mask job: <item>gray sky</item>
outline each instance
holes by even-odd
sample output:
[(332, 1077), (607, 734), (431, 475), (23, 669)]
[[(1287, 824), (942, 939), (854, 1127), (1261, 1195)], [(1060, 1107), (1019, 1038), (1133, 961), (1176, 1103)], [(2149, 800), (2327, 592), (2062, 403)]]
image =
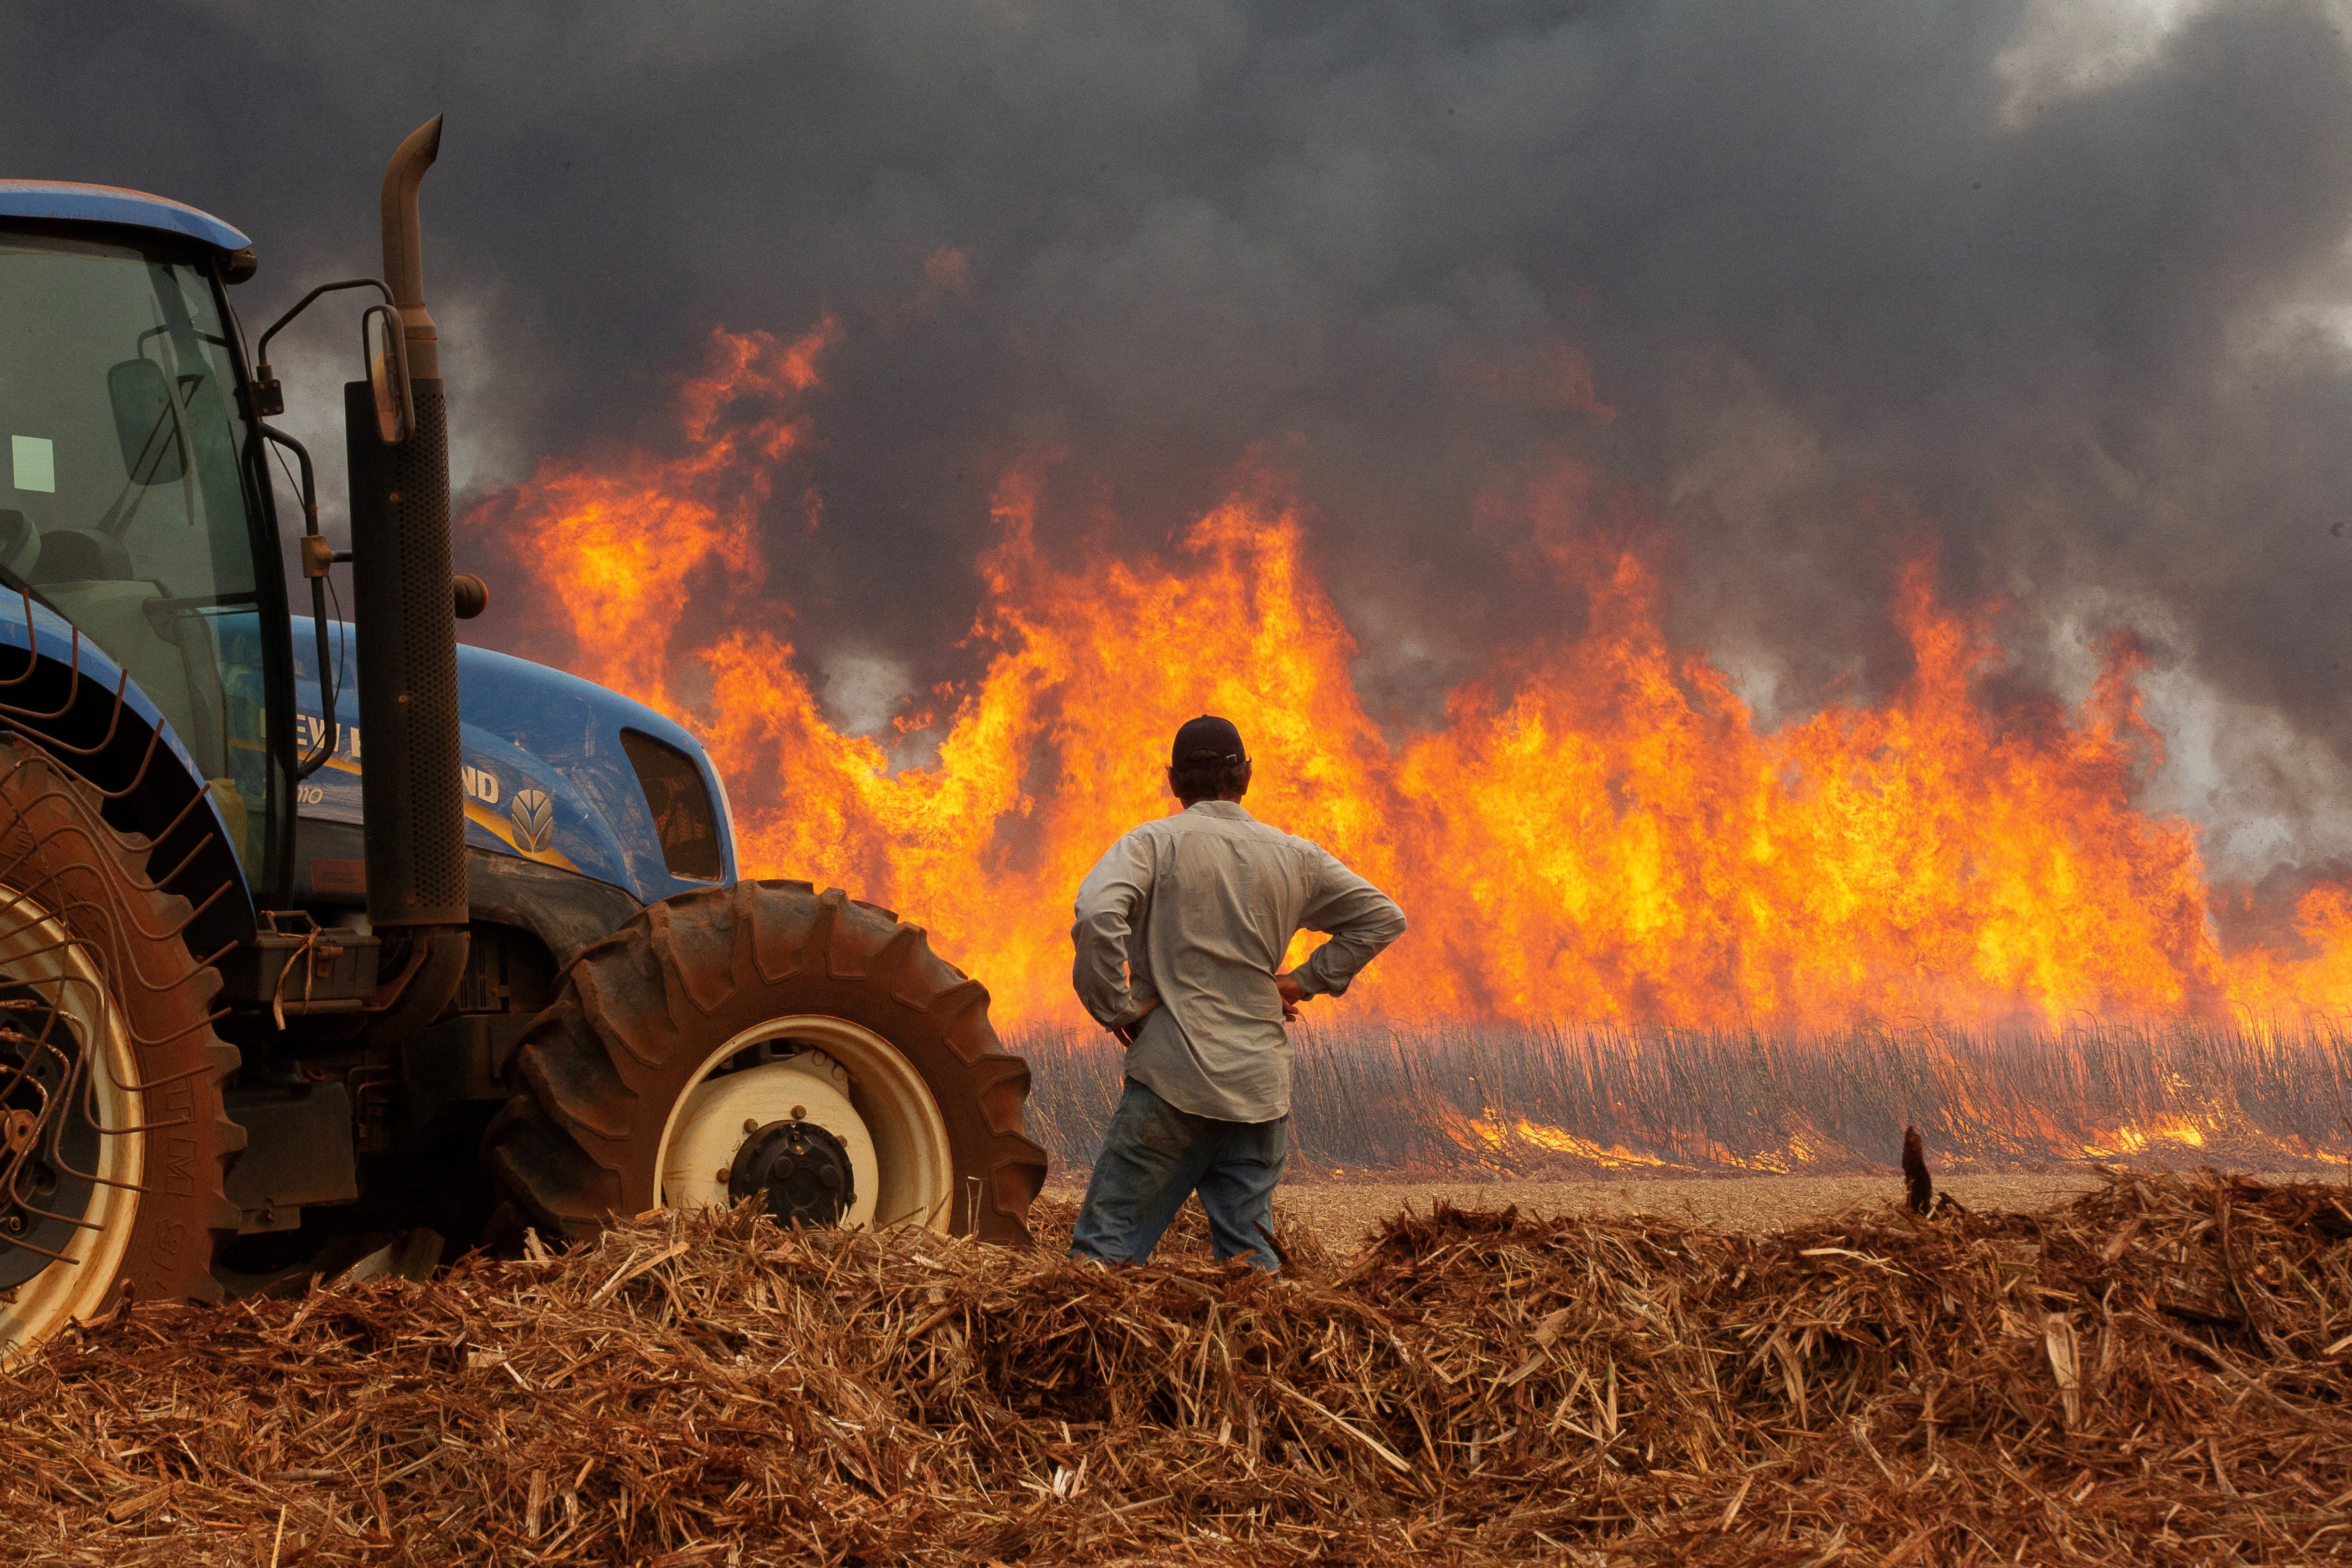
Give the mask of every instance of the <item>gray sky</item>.
[[(192, 201), (247, 230), (263, 261), (238, 304), (254, 329), (312, 280), (374, 267), (374, 192), (390, 147), (432, 111), (449, 116), (443, 160), (427, 183), (428, 268), (476, 487), (520, 477), (537, 455), (670, 439), (670, 393), (714, 325), (795, 336), (829, 310), (845, 327), (814, 412), (824, 527), (810, 538), (796, 499), (772, 519), (796, 640), (850, 716), (964, 673), (993, 479), (1017, 454), (1059, 448), (1048, 537), (1117, 516), (1138, 549), (1163, 544), (1264, 444), (1296, 472), (1321, 575), (1366, 643), (1358, 684), (1384, 723), (1422, 723), (1496, 644), (1578, 624), (1572, 594), (1515, 568), (1536, 524), (1477, 504), (1571, 456), (1666, 524), (1675, 634), (1714, 652), (1772, 721), (1888, 688), (1906, 664), (1886, 610), (1894, 571), (1927, 548), (1952, 600), (2003, 599), (2005, 632), (2027, 674), (2077, 693), (2106, 627), (2137, 629), (2157, 661), (2148, 689), (2176, 748), (2150, 799), (2208, 820), (2218, 869), (2242, 875), (2352, 852), (2352, 706), (2344, 699), (2352, 513), (2352, 84), (2340, 5), (1994, 0), (1953, 4), (1229, 5), (12, 5), (0, 13), (0, 162), (10, 174), (124, 183)], [(321, 432), (347, 356), (340, 317), (286, 352)], [(1546, 389), (1565, 349), (1583, 355), (1607, 420)], [(969, 287), (911, 311), (940, 247), (967, 257)]]

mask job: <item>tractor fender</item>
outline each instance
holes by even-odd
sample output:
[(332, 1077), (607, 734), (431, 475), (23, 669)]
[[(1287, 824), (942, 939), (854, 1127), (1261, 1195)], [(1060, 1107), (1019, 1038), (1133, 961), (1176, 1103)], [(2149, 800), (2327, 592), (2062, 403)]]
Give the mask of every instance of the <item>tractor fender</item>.
[(587, 947), (621, 929), (644, 907), (627, 892), (612, 884), (520, 858), (469, 846), (467, 866), (473, 919), (530, 930), (548, 948), (559, 974), (568, 970)]
[[(102, 792), (102, 819), (119, 832), (142, 836), (152, 846), (151, 862), (167, 885), (201, 907), (185, 934), (199, 958), (230, 943), (251, 940), (257, 921), (249, 880), (235, 848), (227, 813), (184, 743), (147, 693), (109, 654), (66, 620), (21, 591), (13, 601), (0, 589), (0, 728), (35, 741), (62, 766)], [(248, 808), (257, 815), (263, 808), (258, 798)]]
[[(586, 947), (624, 926), (643, 906), (625, 889), (560, 868), (469, 844), (467, 856), (470, 917), (475, 922), (505, 925), (529, 932), (546, 947), (559, 973), (568, 967)], [(298, 822), (297, 904), (311, 906), (357, 905), (361, 894), (347, 885), (331, 888), (312, 883), (316, 867), (363, 865), (363, 830), (356, 823), (306, 818)]]

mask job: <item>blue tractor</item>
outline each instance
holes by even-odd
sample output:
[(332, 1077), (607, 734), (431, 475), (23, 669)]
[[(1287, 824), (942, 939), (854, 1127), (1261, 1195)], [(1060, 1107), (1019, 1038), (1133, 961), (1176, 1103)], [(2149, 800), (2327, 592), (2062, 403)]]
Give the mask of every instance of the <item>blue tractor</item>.
[[(0, 1359), (124, 1299), (212, 1301), (347, 1268), (426, 1267), (446, 1249), (575, 1237), (647, 1208), (758, 1201), (782, 1222), (929, 1228), (1021, 1243), (1045, 1159), (1023, 1125), (1030, 1074), (991, 1029), (987, 993), (891, 912), (798, 882), (739, 880), (725, 790), (694, 737), (659, 714), (563, 673), (457, 643), (455, 621), (487, 601), (480, 580), (452, 573), (446, 418), (436, 329), (423, 299), (416, 193), (440, 143), (437, 118), (401, 144), (383, 185), (384, 277), (323, 285), (247, 348), (229, 293), (257, 270), (246, 235), (190, 206), (109, 186), (0, 181)], [(268, 342), (308, 305), (358, 290), (364, 375), (344, 392), (352, 549), (336, 553), (318, 530), (310, 455), (268, 422), (284, 410)], [(299, 503), (308, 619), (291, 614), (273, 469)], [(330, 574), (349, 563), (351, 623), (327, 617)]]

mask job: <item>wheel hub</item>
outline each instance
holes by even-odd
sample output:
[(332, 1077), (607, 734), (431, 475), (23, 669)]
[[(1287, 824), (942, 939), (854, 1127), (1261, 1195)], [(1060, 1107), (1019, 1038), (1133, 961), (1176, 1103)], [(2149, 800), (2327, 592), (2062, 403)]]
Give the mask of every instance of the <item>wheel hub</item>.
[(786, 1120), (760, 1126), (747, 1136), (730, 1172), (728, 1188), (730, 1199), (737, 1202), (756, 1195), (761, 1197), (770, 1214), (779, 1224), (825, 1227), (835, 1225), (856, 1202), (855, 1176), (849, 1152), (843, 1140), (824, 1127), (804, 1120)]
[(814, 1209), (815, 1222), (873, 1229), (910, 1224), (944, 1230), (949, 1227), (952, 1166), (946, 1127), (921, 1076), (893, 1045), (862, 1026), (826, 1014), (779, 1016), (730, 1039), (708, 1055), (691, 1087), (678, 1096), (664, 1130), (658, 1158), (660, 1200), (669, 1207), (730, 1207), (758, 1189), (736, 1186), (736, 1173), (746, 1154), (782, 1123), (797, 1123), (827, 1134), (845, 1151), (847, 1170), (838, 1210), (821, 1198)]
[(731, 1206), (754, 1196), (779, 1223), (852, 1227), (873, 1224), (879, 1174), (871, 1133), (850, 1096), (856, 1089), (846, 1070), (822, 1051), (803, 1048), (778, 1057), (768, 1051), (745, 1052), (728, 1070), (707, 1078), (684, 1098), (674, 1119), (663, 1176), (665, 1200), (673, 1207)]
[(77, 1317), (94, 1315), (118, 1287), (142, 1203), (149, 1120), (129, 1027), (90, 944), (79, 938), (27, 892), (0, 885), (0, 1365)]
[(97, 1132), (79, 1111), (80, 1075), (89, 1068), (81, 1061), (80, 1041), (67, 1019), (30, 986), (0, 985), (0, 1290), (18, 1285), (49, 1266), (57, 1255), (68, 1249), (94, 1193), (85, 1175), (99, 1156)]

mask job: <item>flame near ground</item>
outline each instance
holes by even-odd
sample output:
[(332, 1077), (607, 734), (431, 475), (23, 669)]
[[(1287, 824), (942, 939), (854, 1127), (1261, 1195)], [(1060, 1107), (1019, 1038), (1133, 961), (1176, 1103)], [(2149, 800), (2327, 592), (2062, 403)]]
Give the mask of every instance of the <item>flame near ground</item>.
[[(2078, 1024), (2061, 1031), (1984, 1034), (1948, 1028), (1864, 1029), (1801, 1035), (1515, 1022), (1311, 1025), (1298, 1031), (1288, 1180), (1409, 1174), (1455, 1180), (1507, 1177), (1632, 1178), (1703, 1175), (1825, 1175), (1885, 1171), (1896, 1161), (1906, 1126), (1919, 1128), (1937, 1172), (2031, 1169), (2089, 1163), (2343, 1172), (2352, 1102), (2352, 1037), (2324, 1025), (2284, 1031), (2178, 1020), (2163, 1025)], [(1066, 1171), (1089, 1168), (1122, 1084), (1118, 1055), (1093, 1030), (1046, 1028), (1025, 1030), (1015, 1042), (1036, 1073), (1029, 1126)]]
[[(983, 677), (900, 725), (936, 738), (935, 760), (895, 769), (881, 741), (834, 728), (779, 630), (788, 614), (767, 590), (760, 515), (791, 493), (831, 322), (797, 342), (715, 332), (706, 368), (682, 388), (675, 447), (542, 463), (534, 476), (473, 508), (467, 522), (537, 580), (567, 667), (669, 712), (704, 737), (730, 788), (746, 873), (835, 883), (927, 925), (940, 949), (991, 986), (1001, 1027), (1082, 1023), (1067, 993), (1067, 908), (1083, 872), (1118, 832), (1171, 809), (1157, 766), (1175, 725), (1203, 710), (1233, 716), (1258, 761), (1254, 813), (1325, 844), (1397, 896), (1414, 924), (1327, 1021), (1531, 1021), (1819, 1034), (1896, 1020), (2056, 1029), (2071, 1019), (2310, 1019), (2352, 1003), (2352, 896), (2331, 883), (2306, 892), (2295, 920), (2303, 952), (2222, 949), (2195, 825), (2134, 804), (2161, 740), (2139, 712), (2137, 655), (2120, 640), (2084, 704), (1989, 707), (1980, 684), (2004, 665), (1987, 615), (1937, 602), (1924, 561), (1906, 574), (1895, 612), (1916, 658), (1910, 681), (1876, 706), (1834, 706), (1767, 734), (1706, 655), (1673, 649), (1661, 629), (1661, 583), (1637, 540), (1595, 547), (1601, 530), (1563, 528), (1541, 566), (1588, 607), (1577, 635), (1496, 650), (1486, 673), (1452, 694), (1443, 727), (1391, 742), (1368, 715), (1349, 677), (1358, 645), (1306, 563), (1304, 527), (1276, 483), (1246, 486), (1150, 559), (1050, 559), (1035, 546), (1035, 472), (1016, 464), (999, 484), (975, 640), (991, 653)], [(1578, 506), (1575, 478), (1532, 506)]]

